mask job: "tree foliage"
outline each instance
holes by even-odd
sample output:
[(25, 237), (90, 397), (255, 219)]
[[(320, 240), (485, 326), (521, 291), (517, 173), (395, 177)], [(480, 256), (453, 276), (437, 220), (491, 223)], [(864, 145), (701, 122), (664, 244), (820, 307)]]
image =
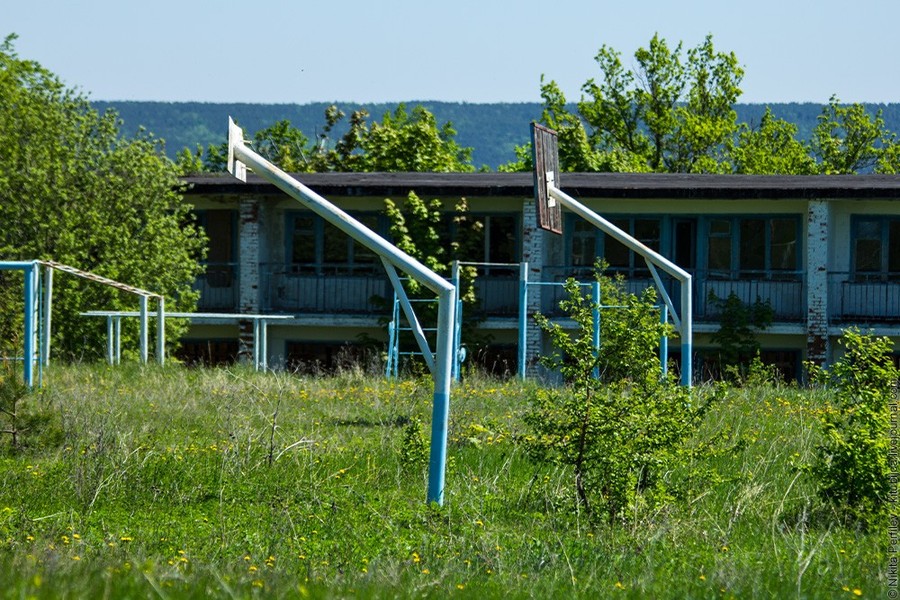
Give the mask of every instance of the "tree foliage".
[[(57, 77), (36, 62), (20, 59), (14, 49), (12, 35), (0, 45), (0, 162), (4, 167), (0, 175), (0, 253), (7, 260), (51, 259), (162, 294), (175, 309), (192, 309), (198, 296), (191, 288), (200, 270), (198, 260), (204, 251), (205, 237), (192, 223), (188, 206), (180, 196), (176, 166), (163, 155), (160, 141), (146, 134), (127, 140), (120, 137), (116, 113), (98, 114), (78, 91), (67, 89)], [(97, 284), (62, 275), (54, 280), (54, 347), (81, 354), (87, 341), (97, 350), (105, 327), (98, 320), (79, 317), (78, 312), (91, 309), (136, 309), (136, 298)], [(3, 274), (2, 308), (7, 315), (21, 315), (21, 275), (8, 272)], [(10, 341), (20, 329), (14, 317), (4, 319), (3, 338)]]
[(661, 337), (670, 327), (660, 322), (652, 289), (640, 297), (625, 292), (622, 281), (600, 277), (603, 305), (614, 305), (616, 309), (604, 311), (601, 320), (601, 350), (597, 352), (593, 343), (594, 311), (599, 309), (598, 299), (582, 293), (580, 284), (572, 278), (565, 283), (567, 298), (560, 305), (575, 324), (570, 330), (539, 315), (538, 322), (550, 337), (556, 353), (543, 359), (544, 366), (561, 371), (566, 383), (565, 387), (536, 389), (531, 399), (533, 405), (525, 418), (531, 432), (524, 438), (531, 456), (541, 462), (563, 465), (572, 469), (578, 505), (590, 514), (604, 517), (609, 521), (627, 518), (625, 513), (665, 500), (670, 494), (663, 476), (685, 456), (685, 444), (699, 422), (705, 408), (692, 407), (689, 391), (661, 377), (657, 348)]
[[(256, 132), (253, 137), (254, 147), (261, 156), (288, 172), (470, 172), (475, 170), (471, 163), (472, 149), (461, 147), (455, 140), (456, 132), (449, 121), (440, 127), (433, 114), (421, 106), (415, 106), (410, 113), (401, 103), (394, 111), (385, 113), (381, 121), (368, 122), (369, 113), (364, 110), (354, 111), (350, 116), (346, 131), (337, 139), (331, 137), (347, 115), (336, 106), (331, 104), (325, 111), (325, 125), (313, 141), (287, 120), (281, 120), (270, 126)], [(208, 147), (205, 162), (206, 171), (224, 171), (227, 145), (219, 144)], [(184, 165), (194, 165), (189, 154), (184, 156)]]
[[(757, 124), (738, 122), (736, 109), (744, 73), (734, 53), (717, 51), (710, 34), (698, 47), (683, 51), (681, 42), (673, 48), (656, 34), (646, 48), (639, 48), (633, 55), (634, 68), (627, 68), (620, 53), (604, 44), (595, 57), (601, 75), (584, 83), (574, 113), (556, 81), (541, 79), (542, 123), (558, 131), (561, 169), (569, 171), (777, 174), (836, 174), (865, 172), (900, 173), (900, 152), (895, 135), (886, 128), (881, 109), (871, 113), (863, 104), (840, 105), (834, 96), (823, 109), (808, 139), (799, 139), (797, 125), (775, 117), (768, 107)], [(500, 167), (501, 172), (530, 170), (527, 147), (516, 147), (516, 160)]]
[(896, 469), (889, 456), (891, 415), (897, 416), (897, 382), (900, 374), (891, 359), (892, 343), (889, 338), (862, 334), (852, 327), (845, 331), (840, 340), (846, 351), (826, 372), (809, 363), (812, 379), (834, 392), (834, 404), (819, 417), (824, 439), (817, 449), (817, 459), (810, 469), (818, 485), (819, 494), (845, 516), (857, 519), (864, 524), (873, 524), (886, 514), (888, 506), (896, 500), (896, 486), (892, 482)]

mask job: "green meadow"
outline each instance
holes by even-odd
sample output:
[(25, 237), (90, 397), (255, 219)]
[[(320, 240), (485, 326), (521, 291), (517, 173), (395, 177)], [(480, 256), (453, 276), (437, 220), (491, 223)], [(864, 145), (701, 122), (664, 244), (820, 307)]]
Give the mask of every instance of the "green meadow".
[(78, 366), (53, 366), (46, 374), (44, 388), (19, 400), (16, 449), (9, 434), (0, 434), (0, 596), (4, 598), (306, 598), (328, 597), (591, 598), (845, 598), (885, 596), (887, 588), (887, 532), (841, 525), (818, 500), (811, 479), (797, 467), (812, 461), (820, 433), (817, 417), (830, 407), (822, 392), (773, 385), (695, 390), (718, 398), (692, 444), (714, 443), (721, 450), (689, 467), (690, 473), (667, 473), (681, 494), (661, 508), (641, 510), (614, 524), (578, 512), (570, 469), (533, 463), (521, 442), (533, 383), (470, 377), (452, 388), (449, 457), (444, 506), (425, 504), (432, 387), (429, 379), (388, 380), (360, 373), (316, 377), (233, 369)]

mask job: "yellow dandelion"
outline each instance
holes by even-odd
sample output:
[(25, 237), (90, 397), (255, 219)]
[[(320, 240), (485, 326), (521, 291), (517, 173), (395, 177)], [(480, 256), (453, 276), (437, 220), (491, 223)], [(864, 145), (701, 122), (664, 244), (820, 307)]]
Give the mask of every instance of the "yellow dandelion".
[(258, 571), (258, 567), (254, 565), (250, 565), (248, 568), (248, 571), (252, 573)]
[(421, 572), (424, 574), (429, 574), (430, 572), (431, 571), (427, 568), (423, 568)]
[(73, 556), (72, 555), (72, 560), (76, 561), (80, 561), (81, 559), (81, 557), (77, 555)]
[(853, 594), (857, 596), (862, 596), (863, 593), (861, 589), (857, 588), (854, 588), (852, 591)]
[(705, 575), (701, 574), (699, 577), (699, 578), (701, 581), (705, 581), (706, 579)]
[(133, 538), (130, 536), (122, 536), (121, 538), (120, 536), (120, 541), (124, 542), (128, 542), (133, 541)]
[(456, 585), (456, 587), (458, 590), (462, 590), (465, 589), (465, 585), (461, 583), (460, 583)]
[(615, 588), (622, 590), (626, 589), (625, 588), (624, 584), (623, 584), (619, 581), (618, 580), (615, 584)]

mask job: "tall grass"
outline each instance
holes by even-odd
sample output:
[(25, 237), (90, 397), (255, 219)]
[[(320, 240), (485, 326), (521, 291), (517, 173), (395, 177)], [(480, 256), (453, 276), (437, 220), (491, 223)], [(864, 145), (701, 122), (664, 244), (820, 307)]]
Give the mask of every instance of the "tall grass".
[(422, 597), (849, 597), (877, 595), (886, 585), (883, 534), (842, 528), (823, 517), (810, 483), (794, 466), (811, 461), (818, 436), (815, 417), (828, 400), (794, 388), (760, 387), (728, 390), (697, 435), (697, 445), (714, 439), (722, 452), (691, 467), (682, 496), (662, 510), (633, 514), (628, 521), (611, 526), (593, 522), (575, 510), (571, 472), (532, 464), (518, 444), (531, 383), (471, 379), (453, 388), (446, 506), (426, 506), (426, 466), (414, 459), (415, 423), (429, 423), (432, 386), (428, 380), (391, 381), (354, 374), (325, 379), (241, 370), (73, 366), (52, 368), (46, 389), (27, 398), (32, 408), (56, 415), (44, 438), (34, 431), (30, 447), (13, 451), (5, 439), (0, 467), (0, 597), (296, 597), (301, 596)]

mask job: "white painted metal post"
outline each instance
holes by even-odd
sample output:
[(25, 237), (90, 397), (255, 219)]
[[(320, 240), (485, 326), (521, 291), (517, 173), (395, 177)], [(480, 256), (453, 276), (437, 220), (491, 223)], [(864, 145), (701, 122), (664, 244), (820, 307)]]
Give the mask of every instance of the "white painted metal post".
[(682, 384), (689, 387), (692, 383), (692, 302), (691, 297), (692, 275), (662, 255), (646, 246), (561, 190), (548, 183), (548, 192), (550, 196), (560, 202), (560, 204), (583, 218), (605, 233), (639, 254), (680, 281), (681, 285), (681, 323), (680, 333), (682, 348)]
[(438, 332), (435, 357), (433, 415), (427, 501), (442, 504), (446, 461), (447, 429), (451, 380), (452, 342), (456, 288), (416, 259), (400, 250), (356, 219), (274, 165), (247, 147), (243, 140), (243, 131), (229, 118), (228, 170), (237, 177), (245, 181), (248, 166), (259, 176), (268, 181), (367, 248), (417, 280), (437, 295), (439, 301)]
[(527, 317), (528, 309), (528, 262), (522, 262), (520, 265), (519, 316), (518, 339), (518, 365), (519, 375), (522, 380), (526, 379), (527, 364), (527, 329), (528, 321)]
[(107, 316), (107, 357), (109, 365), (115, 365), (115, 351), (114, 353), (115, 344), (114, 317), (110, 315), (111, 316)]
[(117, 316), (114, 323), (115, 337), (115, 365), (121, 364), (121, 341), (122, 337), (121, 330), (121, 324), (122, 320), (121, 316)]
[(165, 302), (164, 297), (160, 296), (157, 300), (157, 363), (161, 366), (163, 366), (165, 361)]
[(42, 351), (42, 362), (44, 366), (49, 366), (52, 326), (52, 299), (53, 277), (53, 269), (48, 267), (44, 272), (44, 321)]
[(254, 340), (253, 357), (254, 370), (258, 371), (260, 367), (260, 324), (258, 319), (253, 319), (253, 338)]
[(267, 371), (267, 323), (266, 319), (259, 319), (260, 323), (259, 327), (260, 333), (260, 339), (258, 343), (259, 347), (260, 364), (261, 368), (264, 372)]
[(148, 298), (144, 295), (140, 295), (140, 334), (139, 339), (141, 364), (147, 364), (148, 356)]

